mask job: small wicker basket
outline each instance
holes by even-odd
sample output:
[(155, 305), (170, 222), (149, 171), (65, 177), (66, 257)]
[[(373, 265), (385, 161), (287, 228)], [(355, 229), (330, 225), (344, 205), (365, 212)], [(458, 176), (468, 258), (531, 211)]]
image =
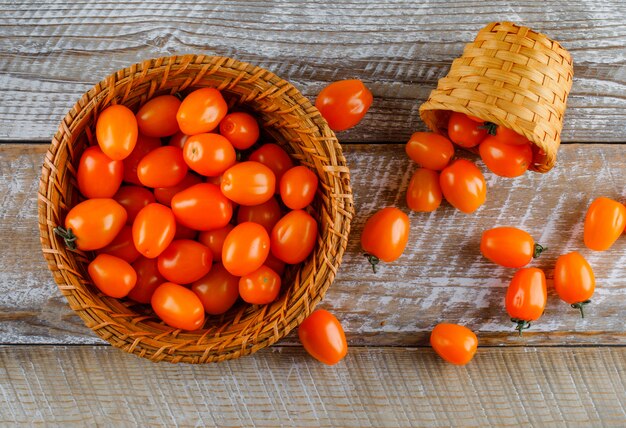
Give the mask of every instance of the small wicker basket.
[[(39, 222), (43, 252), (60, 290), (88, 327), (113, 345), (127, 352), (155, 361), (203, 363), (227, 360), (250, 354), (281, 339), (306, 318), (320, 301), (334, 278), (346, 247), (353, 211), (353, 204), (348, 167), (337, 139), (317, 110), (296, 88), (267, 70), (228, 58), (207, 56), (186, 55), (154, 59), (130, 66), (111, 75), (84, 94), (62, 121), (45, 157), (39, 188)], [(92, 285), (85, 269), (92, 254), (68, 250), (62, 241), (54, 235), (53, 228), (63, 223), (65, 214), (79, 199), (76, 183), (76, 165), (84, 149), (96, 143), (94, 129), (98, 113), (111, 104), (121, 103), (134, 110), (153, 96), (191, 91), (200, 87), (214, 87), (220, 89), (231, 106), (243, 104), (257, 115), (266, 136), (281, 144), (296, 160), (318, 172), (320, 183), (312, 213), (320, 226), (315, 252), (297, 269), (288, 270), (279, 299), (270, 305), (256, 306), (239, 304), (221, 317), (208, 317), (203, 328), (193, 332), (182, 331), (166, 326), (155, 317), (148, 305), (140, 305), (126, 299), (116, 299), (105, 296)]]
[(540, 172), (548, 172), (556, 162), (567, 98), (572, 85), (573, 67), (571, 56), (560, 44), (528, 28), (507, 22), (489, 24), (479, 31), (474, 41), (466, 45), (462, 56), (454, 60), (447, 76), (439, 80), (437, 88), (432, 91), (427, 101), (419, 107), (421, 117), (428, 127), (435, 132), (446, 134), (449, 115), (454, 111), (476, 116), (484, 120), (507, 127), (524, 136), (542, 150), (534, 150), (534, 159), (530, 169)]

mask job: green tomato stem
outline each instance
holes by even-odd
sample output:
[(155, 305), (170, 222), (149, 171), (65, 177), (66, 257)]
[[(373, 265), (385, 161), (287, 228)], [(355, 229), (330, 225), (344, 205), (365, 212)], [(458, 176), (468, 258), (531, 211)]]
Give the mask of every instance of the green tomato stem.
[(525, 320), (518, 319), (514, 318), (510, 318), (512, 322), (517, 324), (515, 328), (515, 330), (517, 330), (519, 334), (519, 336), (522, 336), (522, 331), (531, 327), (531, 323)]
[(538, 258), (543, 252), (547, 250), (547, 247), (543, 247), (543, 246), (537, 243), (535, 243), (534, 249), (533, 258)]
[(365, 253), (364, 256), (365, 257), (369, 260), (368, 261), (371, 265), (372, 269), (375, 274), (377, 273), (376, 269), (376, 265), (379, 264), (380, 261), (376, 256)]
[(75, 242), (77, 239), (76, 235), (73, 232), (71, 228), (65, 229), (59, 226), (53, 229), (53, 232), (59, 236), (64, 240), (66, 246), (71, 250), (76, 250), (76, 244)]
[(588, 300), (580, 302), (572, 304), (571, 303), (571, 307), (575, 309), (579, 309), (581, 314), (581, 316), (584, 320), (584, 306), (590, 303), (591, 301), (592, 300)]

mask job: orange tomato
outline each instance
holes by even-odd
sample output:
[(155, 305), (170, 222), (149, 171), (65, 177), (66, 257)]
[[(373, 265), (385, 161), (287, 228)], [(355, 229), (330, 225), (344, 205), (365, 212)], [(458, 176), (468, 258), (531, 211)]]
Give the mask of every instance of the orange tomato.
[(452, 206), (465, 213), (471, 213), (475, 211), (485, 202), (486, 198), (487, 189), (483, 174), (472, 162), (462, 159), (453, 162), (440, 173), (440, 186), (444, 197)]
[(280, 205), (274, 197), (271, 197), (268, 201), (262, 204), (251, 206), (245, 206), (243, 205), (239, 207), (237, 215), (237, 223), (252, 222), (262, 225), (270, 234), (275, 224), (282, 218), (282, 211)]
[(211, 88), (202, 88), (194, 91), (189, 94), (184, 98), (176, 116), (180, 129), (184, 134), (193, 135), (209, 132), (215, 129), (226, 114), (228, 109), (227, 105), (221, 93), (217, 89)]
[(430, 343), (437, 354), (447, 362), (457, 365), (466, 365), (474, 356), (477, 350), (478, 341), (476, 335), (468, 328), (460, 325), (447, 323), (440, 323), (432, 330), (430, 338)]
[(595, 288), (595, 277), (592, 268), (584, 257), (579, 253), (575, 251), (559, 256), (556, 263), (554, 274), (554, 287), (556, 292), (562, 300), (571, 305), (572, 308), (579, 309), (583, 319), (584, 317), (584, 305), (590, 303), (590, 299), (594, 292)]
[(183, 133), (179, 130), (177, 133), (172, 136), (169, 140), (168, 145), (174, 146), (179, 148), (182, 150), (186, 142), (191, 136)]
[(481, 124), (467, 117), (464, 113), (452, 112), (448, 124), (448, 136), (451, 141), (462, 147), (467, 148), (474, 147), (481, 143), (488, 133), (487, 129)]
[(261, 163), (271, 169), (275, 176), (276, 184), (275, 193), (279, 193), (279, 184), (282, 177), (285, 172), (294, 166), (291, 158), (288, 153), (277, 144), (269, 143), (271, 144), (265, 144), (260, 147), (250, 154), (248, 160)]
[(156, 203), (152, 203), (143, 208), (138, 214), (133, 225), (133, 240), (138, 251), (144, 256), (148, 258), (156, 258), (169, 246), (173, 239), (176, 231), (176, 224), (174, 216), (171, 209), (163, 205)]
[(413, 211), (420, 212), (431, 212), (435, 210), (440, 206), (442, 199), (442, 194), (439, 182), (439, 172), (419, 167), (414, 173), (408, 185), (406, 197), (408, 207)]
[(224, 243), (222, 251), (222, 262), (225, 268), (232, 274), (236, 276), (244, 276), (256, 270), (262, 266), (268, 256), (270, 249), (270, 239), (266, 230), (260, 225), (250, 222), (244, 222), (234, 227), (226, 237)]
[(158, 287), (154, 292), (151, 299), (151, 304), (156, 315), (168, 325), (178, 329), (191, 331), (199, 329), (204, 323), (204, 309), (201, 301), (195, 293), (189, 289), (181, 285), (169, 282), (165, 282)]
[(171, 241), (173, 242), (158, 256), (158, 269), (162, 276), (171, 282), (175, 282), (179, 284), (189, 284), (199, 279), (205, 275), (210, 271), (212, 264), (212, 256), (210, 251), (207, 247), (196, 241), (185, 239)]
[(176, 194), (172, 199), (171, 203), (174, 214), (178, 222), (186, 226), (196, 230), (203, 231), (215, 229), (226, 226), (231, 221), (233, 208), (231, 202), (220, 191), (219, 187), (208, 183), (201, 183), (190, 187)]
[(410, 225), (408, 216), (400, 210), (394, 207), (388, 207), (380, 210), (370, 217), (366, 222), (361, 235), (361, 244), (362, 248), (365, 252), (375, 274), (376, 272), (376, 266), (380, 260), (387, 262), (391, 262), (397, 260), (403, 253), (408, 241)]
[(154, 137), (164, 137), (176, 134), (179, 130), (178, 123), (176, 119), (176, 114), (182, 102), (177, 97), (172, 95), (162, 95), (151, 99), (141, 107), (136, 115), (137, 122), (139, 130), (143, 135)]
[(137, 279), (136, 272), (128, 262), (120, 258), (106, 254), (99, 254), (88, 266), (88, 272), (93, 282), (102, 293), (110, 297), (119, 298), (125, 297), (135, 285)]
[(219, 175), (236, 163), (236, 153), (232, 144), (224, 137), (218, 134), (206, 133), (192, 136), (188, 138), (184, 146), (183, 151), (184, 160), (190, 168), (201, 175), (214, 177)]
[(454, 154), (454, 148), (451, 142), (444, 136), (430, 132), (415, 132), (411, 137), (406, 145), (405, 149), (408, 156), (422, 167), (432, 170), (441, 170), (447, 166)]
[(79, 161), (77, 172), (77, 179), (79, 191), (87, 198), (110, 198), (116, 193), (120, 186), (123, 178), (123, 162), (113, 160), (106, 156), (98, 146), (94, 146), (86, 148)]
[(215, 263), (208, 274), (193, 283), (191, 289), (199, 298), (203, 305), (205, 312), (211, 315), (219, 315), (228, 311), (235, 303), (239, 297), (239, 277), (233, 275), (228, 272), (221, 263)]
[(220, 123), (220, 134), (227, 138), (236, 149), (240, 150), (244, 150), (249, 148), (255, 144), (259, 137), (259, 126), (255, 118), (250, 114), (243, 112), (235, 112), (226, 115)]
[(367, 112), (373, 101), (373, 95), (369, 90), (360, 80), (354, 79), (332, 82), (320, 91), (315, 103), (316, 107), (327, 122), (330, 128), (335, 131), (342, 131), (353, 127), (359, 123)]
[(179, 148), (171, 146), (164, 146), (156, 149), (147, 154), (139, 163), (137, 169), (138, 178), (142, 185), (153, 188), (177, 186), (186, 176), (188, 171), (188, 167), (184, 160), (182, 152)]
[(78, 204), (71, 209), (66, 216), (64, 224), (66, 228), (56, 227), (53, 231), (63, 239), (68, 248), (89, 251), (100, 249), (110, 244), (120, 232), (126, 222), (127, 214), (124, 208), (113, 199), (102, 198), (89, 199)]
[(479, 146), (479, 151), (481, 158), (490, 171), (500, 176), (512, 178), (523, 175), (528, 169), (532, 161), (532, 150), (530, 144), (520, 145), (508, 144), (496, 138), (488, 135)]
[(98, 254), (108, 254), (122, 259), (129, 263), (133, 263), (140, 255), (140, 254), (135, 247), (132, 234), (132, 227), (128, 225), (125, 225), (112, 242), (108, 245), (97, 251)]
[[(227, 224), (227, 225), (221, 228), (201, 232), (198, 238), (199, 242), (208, 247), (211, 252), (214, 261), (221, 261), (222, 257), (222, 251), (224, 243), (226, 237), (235, 226), (231, 224)], [(242, 220), (237, 222), (242, 223)]]
[(96, 124), (96, 136), (98, 144), (104, 153), (113, 160), (122, 160), (130, 155), (136, 145), (138, 133), (138, 126), (135, 116), (131, 110), (122, 105), (112, 105), (99, 114)]
[(497, 126), (496, 131), (495, 138), (500, 141), (507, 144), (514, 145), (525, 145), (529, 143), (529, 141), (525, 136), (521, 135), (510, 129), (503, 126)]
[(127, 224), (132, 225), (139, 211), (148, 204), (156, 202), (154, 194), (147, 189), (143, 187), (131, 185), (127, 185), (125, 186), (121, 186), (117, 192), (113, 197), (127, 212)]
[(157, 259), (150, 259), (140, 256), (140, 258), (133, 263), (132, 266), (135, 270), (137, 275), (137, 282), (134, 288), (128, 293), (127, 297), (137, 302), (145, 304), (149, 304), (156, 288), (166, 281), (162, 276), (158, 270), (158, 263)]
[(245, 275), (239, 279), (239, 294), (243, 300), (248, 303), (261, 305), (262, 304), (268, 304), (276, 300), (280, 291), (281, 283), (281, 279), (279, 275), (267, 266), (263, 265), (255, 271)]
[(511, 268), (520, 268), (530, 263), (533, 257), (538, 257), (543, 252), (544, 248), (540, 245), (535, 243), (531, 235), (524, 231), (513, 227), (496, 227), (483, 232), (480, 245), (480, 251), (486, 258), (499, 265)]
[(224, 195), (231, 200), (241, 205), (258, 205), (268, 201), (274, 195), (275, 187), (275, 176), (271, 169), (261, 163), (252, 161), (247, 161), (236, 164), (225, 171), (222, 177), (221, 190)]
[(317, 223), (314, 218), (305, 211), (301, 210), (293, 210), (288, 213), (278, 221), (272, 230), (271, 237), (271, 252), (275, 257), (284, 262), (290, 264), (296, 264), (302, 262), (310, 255), (314, 248), (318, 237), (318, 228)]
[(136, 146), (129, 156), (123, 160), (124, 167), (123, 169), (125, 182), (138, 185), (142, 185), (137, 175), (137, 171), (139, 163), (147, 154), (161, 146), (161, 142), (159, 138), (153, 137), (147, 137), (139, 134), (137, 140)]
[(348, 347), (343, 329), (336, 317), (326, 310), (318, 309), (306, 318), (298, 328), (298, 334), (300, 341), (307, 352), (315, 359), (327, 365), (332, 365), (336, 364), (346, 356)]
[(202, 179), (198, 176), (190, 172), (188, 172), (186, 176), (177, 184), (173, 186), (169, 187), (158, 187), (154, 189), (154, 195), (157, 201), (162, 204), (167, 206), (171, 206), (171, 202), (173, 197), (178, 193), (194, 185), (202, 183)]
[(599, 197), (593, 201), (588, 210), (585, 218), (584, 227), (584, 242), (587, 247), (596, 251), (604, 251), (610, 248), (623, 232), (626, 225), (626, 207), (622, 204), (614, 200), (604, 197)]
[(542, 270), (535, 268), (522, 268), (516, 272), (507, 290), (505, 300), (506, 310), (511, 317), (511, 321), (517, 324), (516, 328), (521, 336), (523, 330), (530, 327), (530, 321), (537, 320), (543, 313), (545, 309), (547, 298), (546, 278)]
[(313, 202), (318, 186), (318, 178), (316, 174), (308, 168), (303, 166), (297, 166), (290, 169), (284, 173), (280, 181), (280, 194), (283, 201), (286, 206), (291, 209), (303, 209)]

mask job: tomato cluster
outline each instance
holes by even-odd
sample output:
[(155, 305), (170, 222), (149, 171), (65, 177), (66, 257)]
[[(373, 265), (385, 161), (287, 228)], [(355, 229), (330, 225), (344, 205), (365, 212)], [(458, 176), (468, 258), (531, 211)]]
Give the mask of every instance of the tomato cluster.
[(244, 302), (261, 305), (272, 303), (281, 292), (281, 278), (286, 264), (299, 264), (308, 258), (317, 243), (318, 223), (308, 211), (318, 190), (318, 176), (304, 165), (295, 166), (290, 156), (278, 144), (260, 144), (260, 128), (254, 116), (244, 111), (230, 112), (220, 90), (202, 87), (181, 99), (173, 95), (163, 95), (150, 99), (135, 113), (123, 105), (113, 105), (101, 112), (96, 123), (97, 144), (86, 149), (80, 158), (77, 169), (77, 188), (85, 199), (67, 213), (63, 227), (56, 227), (55, 232), (63, 237), (70, 248), (97, 253), (87, 268), (93, 284), (105, 295), (151, 305), (156, 315), (173, 328), (195, 330), (204, 326), (205, 314), (220, 315), (227, 311), (241, 298)]

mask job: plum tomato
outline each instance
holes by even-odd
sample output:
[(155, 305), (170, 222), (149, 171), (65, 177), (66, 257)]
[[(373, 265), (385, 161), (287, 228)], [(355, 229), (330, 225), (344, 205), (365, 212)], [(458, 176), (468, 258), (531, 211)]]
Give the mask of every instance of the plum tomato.
[(135, 247), (132, 234), (132, 227), (129, 225), (125, 225), (112, 242), (108, 245), (96, 251), (99, 254), (108, 254), (122, 259), (129, 263), (133, 263), (140, 255), (140, 254)]
[(454, 147), (450, 140), (441, 135), (430, 132), (414, 132), (406, 145), (405, 149), (408, 156), (422, 167), (427, 169), (439, 171), (446, 167), (454, 155)]
[(298, 329), (298, 333), (299, 339), (306, 351), (315, 359), (327, 365), (332, 365), (336, 364), (346, 356), (348, 349), (344, 331), (336, 317), (326, 310), (317, 309), (303, 321)]
[(439, 172), (424, 168), (418, 168), (414, 173), (408, 185), (406, 197), (408, 207), (413, 211), (420, 212), (431, 212), (437, 209), (440, 205), (442, 201), (442, 194), (439, 179)]
[(176, 116), (180, 129), (184, 134), (193, 135), (209, 132), (214, 130), (227, 113), (228, 107), (220, 91), (213, 88), (201, 88), (192, 92), (185, 97), (182, 102)]
[(251, 153), (247, 160), (261, 163), (271, 169), (275, 176), (276, 184), (275, 193), (279, 193), (279, 184), (283, 174), (294, 166), (291, 158), (287, 152), (278, 145), (273, 143), (269, 143), (263, 145)]
[(163, 146), (152, 151), (143, 157), (139, 163), (137, 169), (137, 176), (142, 185), (153, 188), (162, 187), (170, 187), (175, 186), (181, 182), (186, 176), (188, 171), (188, 167), (184, 160), (182, 150), (173, 146)]
[[(227, 224), (226, 226), (216, 229), (200, 232), (198, 237), (198, 241), (207, 247), (208, 247), (212, 254), (213, 261), (221, 261), (222, 257), (222, 251), (224, 243), (226, 237), (235, 226), (231, 224)], [(238, 221), (238, 223), (242, 223), (244, 221)]]
[(481, 143), (488, 134), (488, 130), (481, 124), (467, 117), (464, 113), (452, 112), (448, 124), (448, 136), (451, 141), (462, 147), (467, 148), (474, 147)]
[(531, 235), (520, 229), (513, 227), (496, 227), (483, 232), (480, 244), (480, 251), (486, 258), (495, 263), (502, 266), (512, 268), (520, 268), (527, 265), (534, 258), (538, 257), (545, 249), (539, 244), (535, 243)]
[(98, 146), (91, 146), (84, 151), (79, 161), (77, 172), (77, 179), (79, 191), (87, 198), (111, 198), (117, 191), (122, 183), (123, 175), (123, 162), (119, 160), (113, 160), (106, 156)]
[(243, 276), (239, 280), (239, 294), (244, 301), (251, 304), (268, 304), (274, 301), (279, 295), (281, 284), (281, 278), (277, 273), (267, 266), (264, 265), (256, 270)]
[(290, 169), (284, 173), (280, 181), (280, 194), (284, 204), (289, 208), (294, 210), (303, 209), (312, 203), (318, 187), (318, 178), (316, 174), (308, 168), (304, 166), (297, 166)]
[(584, 257), (579, 253), (575, 251), (562, 255), (557, 258), (554, 274), (554, 288), (559, 297), (573, 308), (580, 310), (581, 316), (584, 319), (584, 306), (589, 303), (595, 289), (595, 277), (592, 269), (590, 265)]
[(221, 186), (222, 193), (229, 199), (237, 204), (250, 206), (254, 205), (258, 205), (268, 201), (274, 195), (275, 189), (275, 176), (271, 169), (261, 163), (252, 161), (247, 161), (236, 164), (225, 171), (222, 177)]
[(293, 210), (288, 213), (279, 220), (272, 230), (271, 237), (271, 253), (280, 260), (288, 264), (296, 264), (302, 262), (312, 253), (318, 238), (318, 226), (316, 220), (304, 210)]
[(351, 79), (332, 82), (320, 91), (316, 100), (315, 105), (328, 124), (331, 129), (335, 131), (342, 131), (353, 127), (359, 123), (367, 112), (373, 101), (373, 96), (369, 89), (359, 79)]
[(175, 236), (176, 228), (176, 224), (174, 216), (171, 209), (161, 204), (156, 203), (152, 203), (143, 208), (138, 214), (133, 225), (133, 240), (138, 251), (144, 256), (148, 258), (156, 258), (169, 246)]
[(154, 189), (154, 196), (158, 202), (162, 204), (167, 206), (171, 206), (171, 202), (173, 197), (178, 193), (194, 185), (202, 183), (202, 179), (194, 173), (188, 172), (184, 178), (177, 184), (173, 186), (169, 187), (158, 187)]
[(506, 144), (515, 145), (524, 145), (529, 144), (529, 140), (522, 135), (517, 133), (509, 128), (502, 126), (497, 126), (495, 133), (495, 138), (500, 141)]
[(449, 363), (457, 365), (466, 365), (474, 356), (477, 350), (478, 340), (475, 334), (469, 328), (456, 324), (444, 323), (440, 323), (432, 330), (430, 338), (430, 343), (432, 347), (439, 356)]
[(251, 206), (245, 206), (243, 205), (238, 208), (237, 217), (237, 223), (247, 222), (247, 221), (256, 223), (261, 225), (270, 233), (276, 223), (279, 221), (283, 214), (280, 206), (275, 197), (271, 197), (268, 201), (262, 204)]
[(125, 185), (120, 187), (113, 197), (127, 212), (127, 219), (126, 223), (132, 225), (138, 212), (147, 205), (155, 202), (155, 195), (149, 190), (143, 187), (132, 185)]
[(138, 135), (138, 127), (136, 118), (132, 111), (123, 105), (111, 105), (99, 114), (96, 123), (96, 138), (99, 145), (103, 152), (110, 158), (114, 160), (122, 160), (129, 156), (136, 144)]
[(191, 136), (183, 133), (179, 131), (171, 137), (170, 138), (168, 142), (168, 145), (178, 147), (182, 150), (183, 149), (186, 142)]
[(157, 137), (167, 137), (175, 134), (180, 130), (177, 122), (176, 115), (182, 102), (175, 95), (162, 95), (153, 98), (146, 102), (139, 110), (136, 115), (139, 132), (146, 136)]
[(219, 125), (220, 134), (227, 138), (234, 147), (239, 150), (246, 150), (255, 144), (259, 137), (259, 126), (255, 118), (250, 114), (243, 112), (234, 112), (226, 115)]
[(479, 144), (479, 151), (481, 158), (489, 170), (498, 175), (504, 177), (513, 178), (523, 175), (528, 169), (531, 164), (533, 154), (530, 144), (520, 145), (507, 144), (492, 136), (488, 136)]
[(236, 276), (244, 276), (260, 268), (264, 263), (270, 251), (270, 238), (266, 230), (261, 225), (250, 222), (244, 222), (234, 227), (226, 237), (224, 243), (222, 251), (222, 262), (225, 268), (232, 274)]
[(547, 295), (546, 280), (544, 272), (540, 269), (534, 268), (522, 268), (516, 272), (507, 290), (505, 298), (505, 305), (507, 312), (515, 324), (520, 336), (524, 330), (530, 327), (530, 322), (538, 319), (544, 312), (547, 300)]
[(136, 272), (137, 276), (137, 282), (134, 288), (128, 293), (127, 297), (137, 302), (145, 304), (149, 304), (152, 296), (157, 287), (167, 281), (162, 276), (158, 270), (158, 259), (150, 259), (140, 256), (132, 265)]
[(204, 176), (218, 176), (236, 163), (236, 153), (232, 144), (222, 135), (210, 133), (204, 133), (191, 136), (187, 140), (183, 149), (183, 156), (186, 163), (192, 170)]
[(232, 218), (233, 208), (231, 201), (221, 193), (219, 187), (209, 183), (201, 183), (192, 186), (178, 193), (172, 198), (171, 205), (177, 221), (183, 225), (199, 231), (205, 231), (220, 228), (226, 226)]
[(609, 249), (615, 242), (623, 232), (626, 225), (626, 206), (614, 200), (604, 197), (599, 197), (592, 202), (587, 212), (584, 223), (584, 243), (590, 249), (597, 251), (604, 251)]
[(210, 250), (202, 244), (193, 240), (182, 239), (180, 240), (173, 240), (170, 244), (158, 257), (158, 268), (160, 273), (166, 280), (180, 284), (189, 284), (199, 279), (205, 275), (210, 271), (212, 263), (212, 255)]
[(228, 311), (235, 303), (239, 297), (239, 277), (233, 275), (228, 272), (221, 263), (216, 263), (206, 275), (193, 283), (191, 289), (198, 296), (202, 303), (206, 313), (212, 315), (219, 315)]
[(467, 214), (472, 213), (478, 209), (486, 200), (487, 186), (483, 174), (471, 161), (460, 159), (453, 162), (440, 173), (440, 185), (443, 196), (450, 204), (459, 210)]
[(125, 297), (132, 289), (136, 285), (137, 276), (135, 271), (131, 265), (126, 261), (118, 257), (107, 254), (99, 254), (88, 266), (88, 272), (93, 282), (101, 292), (110, 297), (119, 298)]
[(409, 238), (410, 223), (408, 216), (400, 210), (394, 207), (387, 207), (378, 211), (367, 220), (364, 226), (361, 237), (361, 246), (372, 267), (375, 274), (376, 272), (376, 266), (380, 260), (387, 262), (391, 262), (397, 260), (403, 253)]
[(191, 290), (181, 285), (169, 282), (165, 282), (158, 287), (154, 292), (151, 298), (151, 304), (156, 315), (168, 325), (175, 328), (183, 330), (191, 331), (199, 329), (204, 323), (205, 318), (203, 305), (199, 297)]
[(139, 163), (147, 154), (161, 146), (161, 142), (159, 138), (153, 137), (147, 137), (139, 134), (137, 140), (136, 146), (129, 156), (123, 160), (124, 168), (123, 167), (124, 176), (123, 181), (129, 183), (142, 186), (142, 184), (139, 180), (137, 173)]

